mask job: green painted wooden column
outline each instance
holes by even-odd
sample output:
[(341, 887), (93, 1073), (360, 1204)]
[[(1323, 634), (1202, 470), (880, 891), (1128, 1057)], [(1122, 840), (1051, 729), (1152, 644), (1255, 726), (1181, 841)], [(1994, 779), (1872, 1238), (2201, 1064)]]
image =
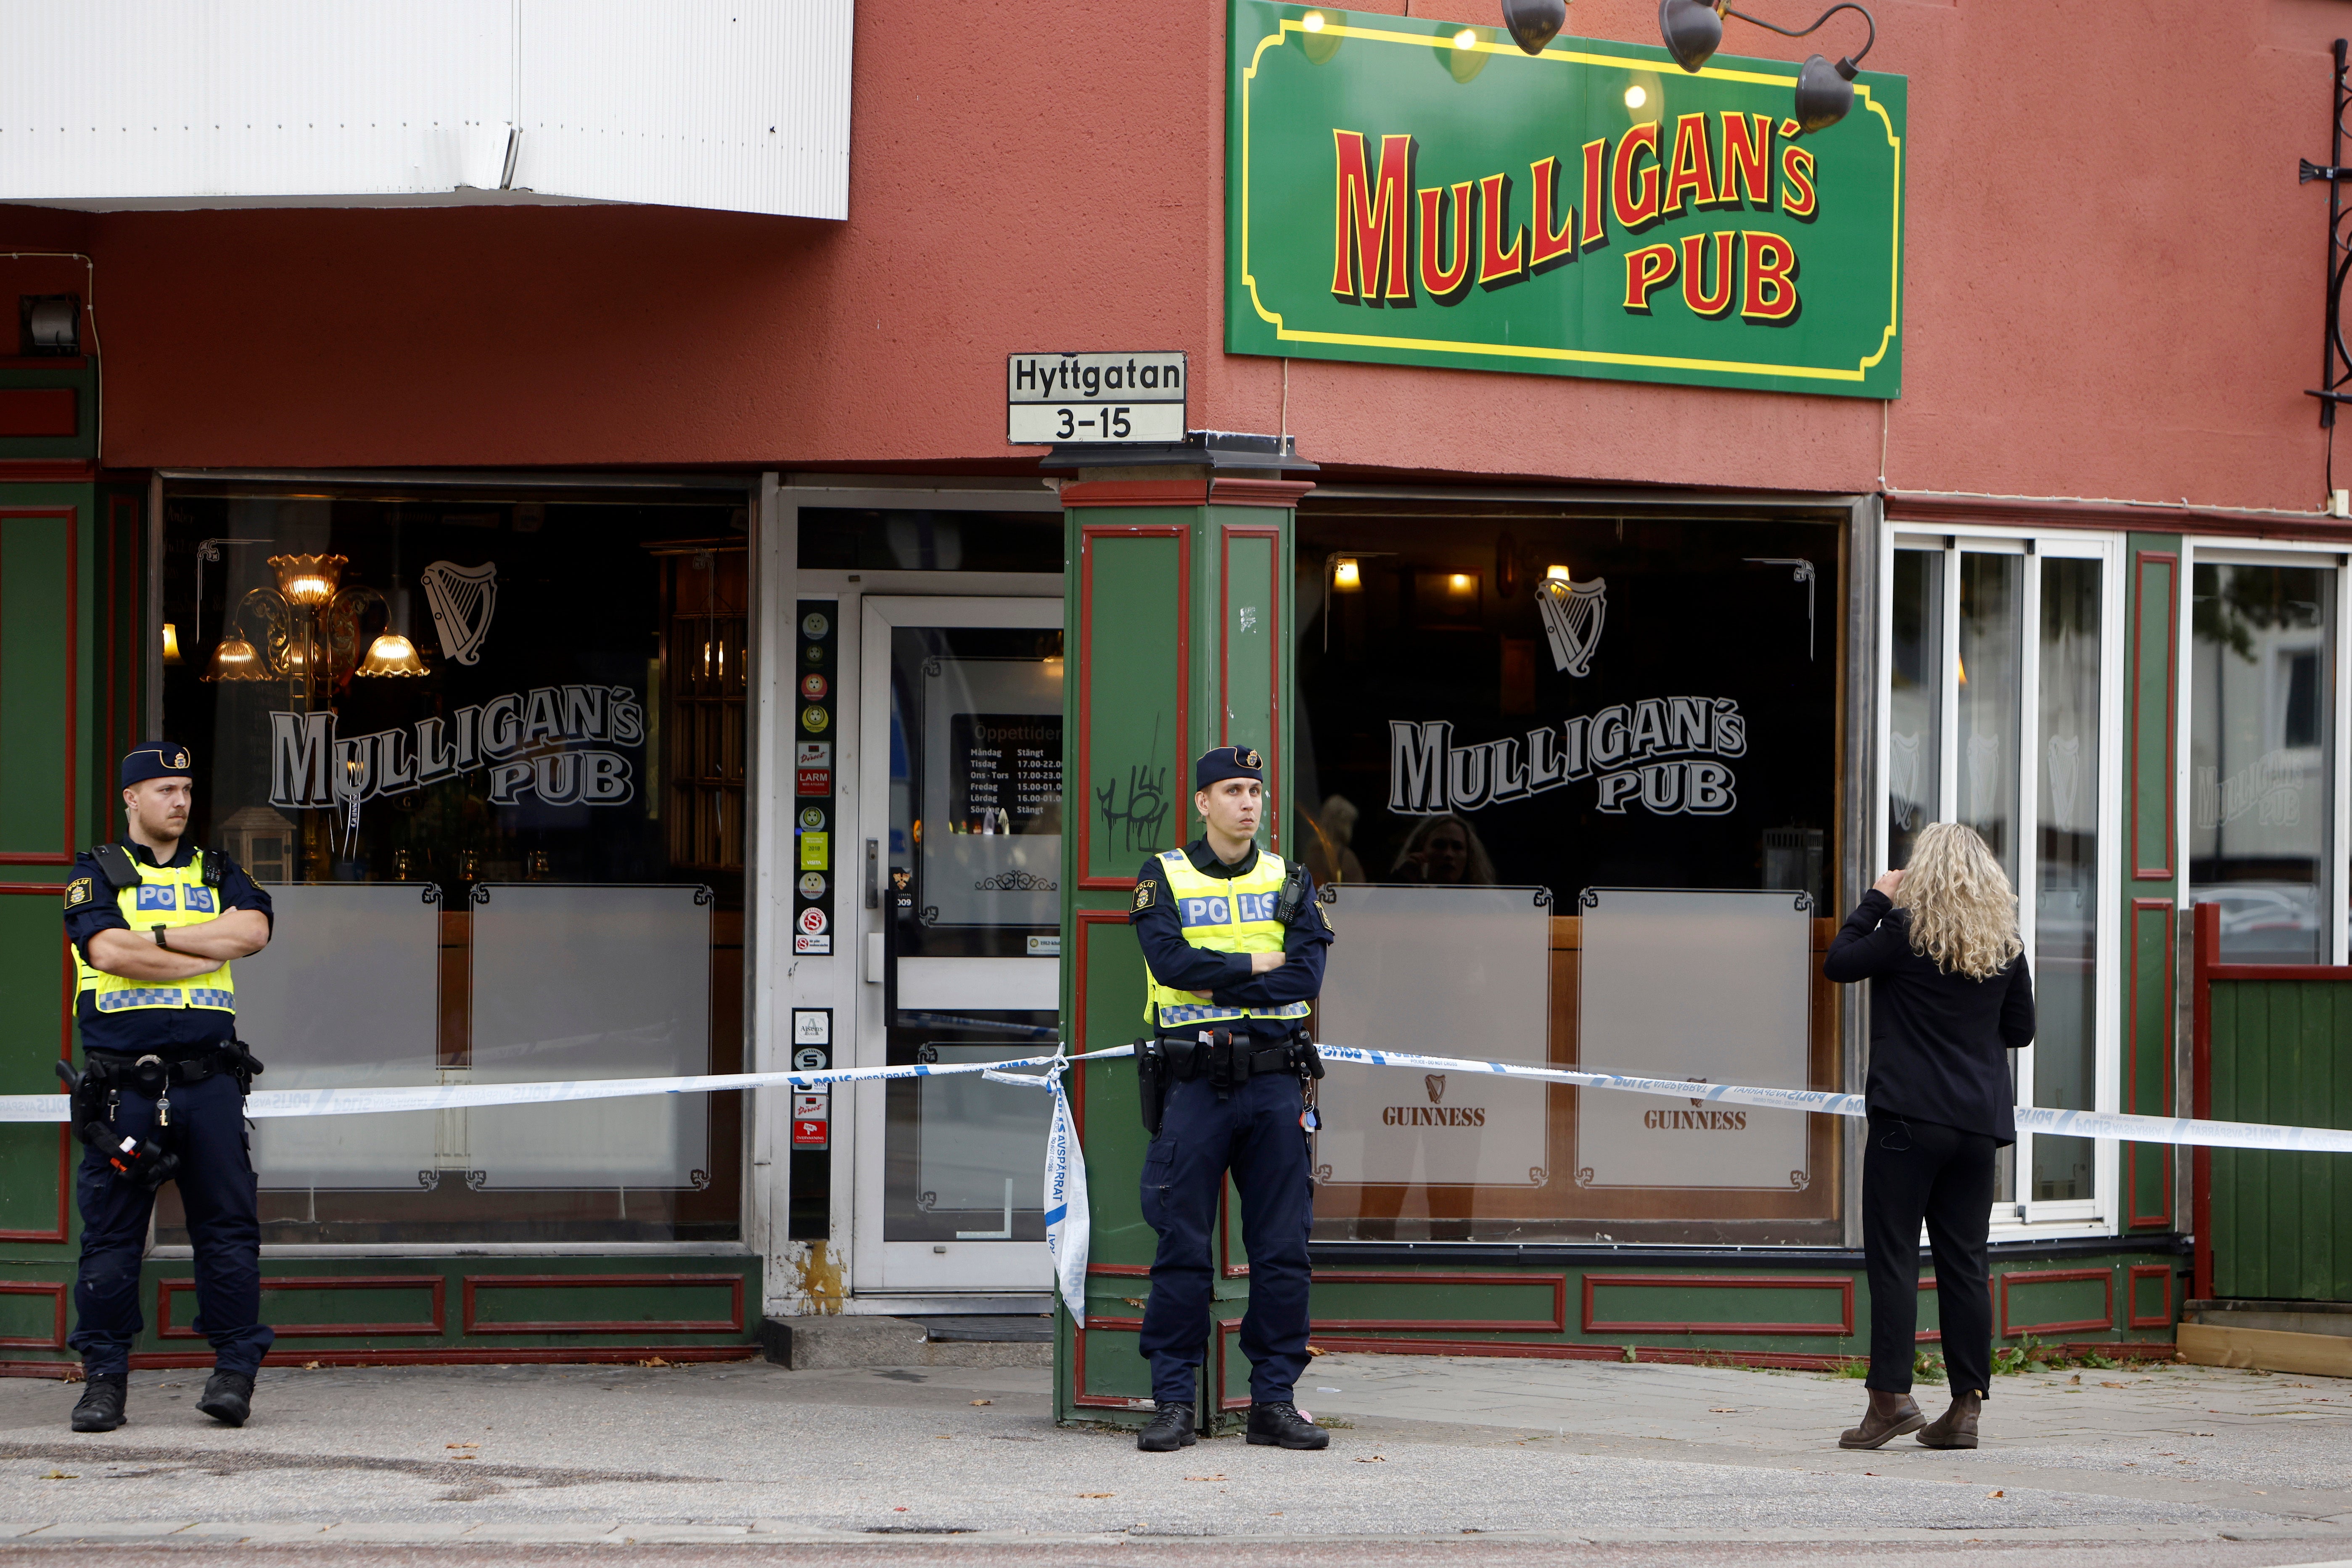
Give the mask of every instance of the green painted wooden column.
[[(55, 1092), (52, 1063), (76, 1050), (70, 1011), (75, 978), (61, 929), (61, 897), (75, 853), (112, 826), (111, 762), (139, 721), (143, 647), (139, 614), (142, 490), (131, 485), (100, 484), (96, 458), (98, 369), (92, 358), (0, 360), (0, 1093)], [(71, 1360), (64, 1343), (76, 1229), (68, 1174), (73, 1150), (60, 1126), (0, 1125), (0, 1364)]]
[[(2126, 1114), (2174, 1116), (2178, 968), (2177, 910), (2180, 882), (2177, 742), (2187, 695), (2180, 688), (2179, 610), (2183, 593), (2181, 537), (2166, 534), (2129, 535), (2126, 689), (2126, 855), (2123, 923), (2124, 976), (2122, 1106)], [(2176, 1215), (2172, 1145), (2124, 1143), (2120, 1175), (2124, 1234), (2175, 1230), (2185, 1216)]]
[[(1279, 853), (1290, 852), (1295, 503), (1310, 485), (1280, 475), (1300, 468), (1283, 438), (1210, 435), (1120, 468), (1083, 467), (1064, 487), (1067, 574), (1066, 734), (1075, 737), (1065, 769), (1062, 1013), (1074, 1050), (1091, 1050), (1131, 1041), (1145, 1030), (1145, 967), (1126, 923), (1136, 874), (1146, 858), (1192, 837), (1191, 760), (1215, 744), (1253, 745), (1267, 757), (1271, 809), (1260, 843)], [(1148, 1369), (1135, 1349), (1156, 1238), (1141, 1216), (1138, 1189), (1146, 1144), (1131, 1064), (1122, 1060), (1080, 1069), (1073, 1100), (1087, 1164), (1093, 1225), (1087, 1330), (1061, 1311), (1056, 1339), (1056, 1418), (1138, 1421), (1150, 1409)], [(1230, 1207), (1216, 1238), (1218, 1274), (1204, 1382), (1222, 1390), (1213, 1404), (1228, 1423), (1247, 1406), (1248, 1365), (1235, 1341), (1247, 1294), (1246, 1260)]]

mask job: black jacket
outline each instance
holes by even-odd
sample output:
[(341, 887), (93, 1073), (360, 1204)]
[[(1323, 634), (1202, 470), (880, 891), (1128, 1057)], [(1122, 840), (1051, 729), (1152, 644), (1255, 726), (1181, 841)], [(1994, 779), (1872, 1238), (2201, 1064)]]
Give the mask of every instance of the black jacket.
[(1910, 945), (1907, 911), (1897, 913), (1885, 895), (1874, 889), (1865, 893), (1831, 945), (1822, 968), (1826, 979), (1842, 984), (1871, 979), (1871, 1047), (1865, 1097), (1871, 1114), (1891, 1113), (1991, 1135), (2002, 1146), (2015, 1142), (2011, 1052), (2032, 1044), (2035, 1030), (2035, 1013), (2028, 960), (2021, 954), (1987, 981), (1943, 971)]
[[(1298, 921), (1285, 931), (1286, 965), (1261, 975), (1253, 974), (1250, 955), (1195, 947), (1185, 941), (1170, 883), (1156, 857), (1141, 867), (1129, 919), (1152, 973), (1171, 988), (1207, 993), (1219, 1006), (1268, 1008), (1315, 999), (1320, 992), (1325, 965), (1325, 950), (1334, 938), (1311, 891)], [(1190, 862), (1205, 876), (1229, 879), (1247, 874), (1256, 866), (1259, 852), (1254, 845), (1239, 862), (1229, 866), (1219, 860), (1202, 837), (1183, 846)], [(1287, 1038), (1294, 1026), (1288, 1021), (1256, 1019), (1249, 1023), (1252, 1036), (1268, 1039)]]

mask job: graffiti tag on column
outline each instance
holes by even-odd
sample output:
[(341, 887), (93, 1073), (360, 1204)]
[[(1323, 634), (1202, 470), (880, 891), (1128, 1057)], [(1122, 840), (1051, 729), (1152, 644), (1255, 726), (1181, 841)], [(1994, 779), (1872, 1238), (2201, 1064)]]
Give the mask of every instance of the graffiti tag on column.
[[(1094, 792), (1105, 829), (1106, 847), (1114, 851), (1155, 850), (1161, 847), (1162, 831), (1171, 809), (1168, 764), (1129, 764), (1123, 779), (1115, 773), (1110, 781), (1096, 787)], [(1156, 717), (1150, 753), (1157, 754), (1159, 722)]]

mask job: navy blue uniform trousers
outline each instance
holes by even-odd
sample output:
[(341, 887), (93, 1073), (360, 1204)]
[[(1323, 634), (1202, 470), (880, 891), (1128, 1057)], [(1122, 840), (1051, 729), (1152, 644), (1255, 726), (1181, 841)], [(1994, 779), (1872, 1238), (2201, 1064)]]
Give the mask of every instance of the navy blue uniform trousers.
[[(170, 1089), (170, 1127), (155, 1128), (155, 1100), (129, 1088), (121, 1089), (115, 1123), (119, 1134), (157, 1138), (182, 1161), (175, 1178), (190, 1230), (198, 1313), (192, 1326), (213, 1345), (219, 1371), (255, 1373), (274, 1339), (273, 1330), (258, 1321), (259, 1298), (257, 1190), (247, 1146), (241, 1090), (233, 1076), (218, 1072), (204, 1081)], [(72, 1347), (81, 1354), (88, 1374), (124, 1373), (132, 1343), (145, 1327), (140, 1303), (140, 1277), (154, 1194), (115, 1176), (100, 1150), (89, 1149), (77, 1173), (77, 1195), (83, 1224)]]
[(1240, 1332), (1240, 1348), (1252, 1363), (1251, 1395), (1258, 1403), (1291, 1401), (1295, 1383), (1308, 1362), (1308, 1241), (1313, 1196), (1301, 1082), (1294, 1071), (1256, 1074), (1221, 1102), (1205, 1078), (1175, 1082), (1168, 1089), (1160, 1131), (1149, 1148), (1141, 1179), (1142, 1214), (1159, 1239), (1138, 1347), (1150, 1363), (1155, 1401), (1192, 1404), (1210, 1328), (1213, 1269), (1210, 1238), (1228, 1168), (1239, 1203), (1250, 1275), (1248, 1304)]

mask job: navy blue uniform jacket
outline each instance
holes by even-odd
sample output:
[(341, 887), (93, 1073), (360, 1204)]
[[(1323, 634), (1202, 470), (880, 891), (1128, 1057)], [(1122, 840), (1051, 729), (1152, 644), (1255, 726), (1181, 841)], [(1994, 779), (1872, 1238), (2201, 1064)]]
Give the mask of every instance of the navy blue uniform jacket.
[[(157, 1053), (169, 1058), (194, 1055), (235, 1037), (234, 1015), (209, 1008), (141, 1008), (100, 1016), (90, 994), (82, 994), (76, 1008), (85, 1048), (134, 1054)], [(69, 905), (63, 919), (68, 936), (87, 963), (90, 938), (100, 930), (132, 930), (100, 873), (91, 851), (79, 853), (68, 889), (86, 878), (92, 890), (79, 905)], [(270, 898), (239, 868), (222, 855), (223, 875), (218, 891), (223, 908), (258, 910), (275, 924)], [(162, 866), (180, 868), (190, 864), (197, 848), (192, 838), (184, 837), (175, 855)], [(144, 866), (160, 865), (149, 848), (125, 839), (121, 841), (136, 862)]]
[(2001, 1146), (2015, 1142), (2011, 1052), (2032, 1044), (2036, 1027), (2031, 974), (2024, 954), (1983, 982), (1939, 969), (1933, 960), (1911, 949), (1907, 911), (1896, 912), (1887, 896), (1874, 889), (1865, 893), (1832, 943), (1823, 964), (1824, 977), (1840, 984), (1871, 980), (1871, 1047), (1865, 1094), (1868, 1110), (1931, 1121), (1992, 1136)]
[[(1130, 921), (1151, 972), (1164, 985), (1205, 994), (1220, 1006), (1267, 1008), (1316, 999), (1322, 986), (1327, 948), (1334, 937), (1310, 891), (1304, 917), (1285, 931), (1286, 964), (1263, 975), (1253, 975), (1249, 954), (1218, 952), (1186, 942), (1172, 890), (1156, 856), (1140, 869)], [(1227, 879), (1248, 874), (1256, 865), (1259, 852), (1254, 844), (1240, 862), (1229, 866), (1218, 859), (1202, 837), (1183, 847), (1189, 861), (1204, 875)], [(1289, 1020), (1251, 1019), (1251, 1036), (1270, 1042), (1286, 1039), (1295, 1025)]]

